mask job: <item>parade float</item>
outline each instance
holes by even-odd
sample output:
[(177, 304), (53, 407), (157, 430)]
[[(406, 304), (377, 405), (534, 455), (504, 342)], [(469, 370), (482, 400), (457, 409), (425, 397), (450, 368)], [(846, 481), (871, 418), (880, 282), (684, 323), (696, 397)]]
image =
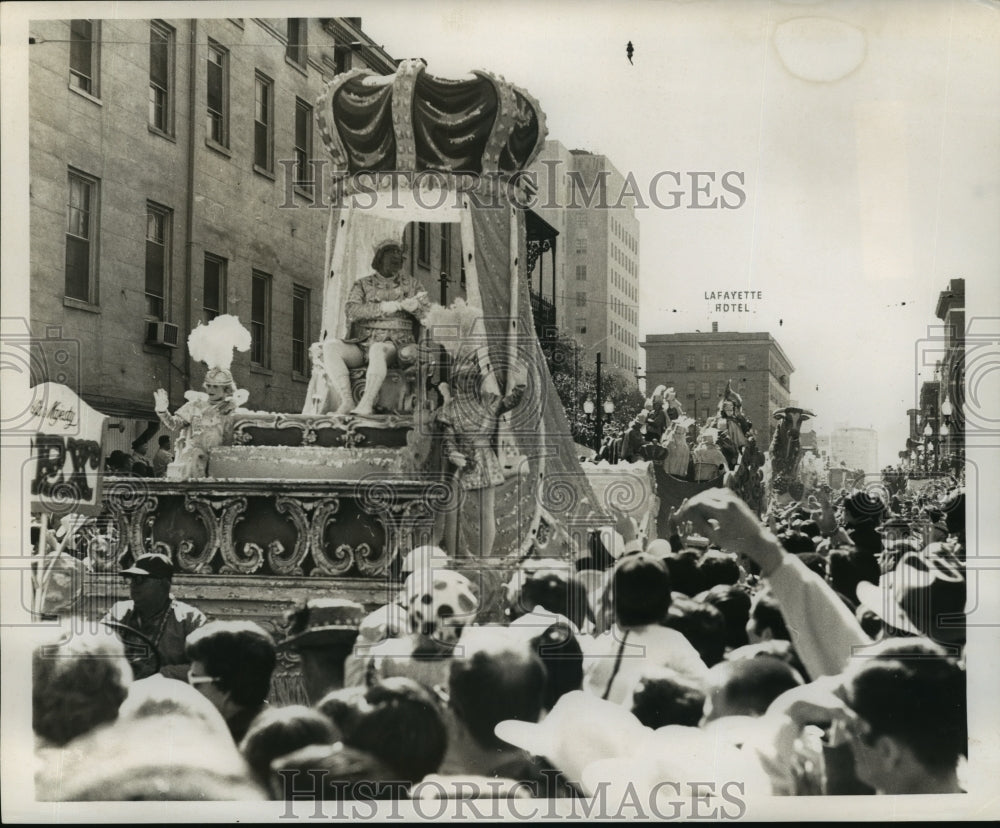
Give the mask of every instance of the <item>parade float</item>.
[[(306, 598), (337, 595), (375, 607), (395, 598), (399, 557), (417, 545), (440, 545), (481, 590), (486, 617), (498, 611), (499, 584), (527, 556), (570, 559), (596, 527), (614, 522), (609, 507), (627, 507), (650, 496), (649, 488), (622, 480), (598, 498), (581, 468), (570, 431), (535, 335), (528, 282), (525, 210), (517, 204), (518, 174), (538, 155), (546, 134), (543, 111), (529, 94), (485, 71), (455, 80), (430, 76), (422, 61), (409, 60), (388, 77), (357, 69), (333, 77), (317, 104), (319, 133), (335, 165), (335, 202), (329, 211), (321, 338), (312, 348), (313, 374), (305, 401), (289, 401), (296, 411), (264, 412), (239, 395), (224, 356), (191, 353), (205, 365), (205, 393), (189, 390), (187, 402), (174, 412), (158, 397), (156, 411), (169, 428), (182, 428), (183, 444), (166, 479), (107, 478), (101, 518), (111, 542), (93, 546), (86, 590), (90, 615), (101, 614), (121, 587), (116, 574), (144, 549), (168, 553), (175, 564), (174, 593), (214, 617), (254, 619), (281, 639), (284, 613)], [(465, 279), (465, 301), (443, 309), (375, 266), (394, 256), (408, 224), (418, 221), (458, 225)], [(278, 698), (297, 699), (295, 663), (283, 660), (275, 681)], [(237, 319), (226, 348), (245, 348)]]

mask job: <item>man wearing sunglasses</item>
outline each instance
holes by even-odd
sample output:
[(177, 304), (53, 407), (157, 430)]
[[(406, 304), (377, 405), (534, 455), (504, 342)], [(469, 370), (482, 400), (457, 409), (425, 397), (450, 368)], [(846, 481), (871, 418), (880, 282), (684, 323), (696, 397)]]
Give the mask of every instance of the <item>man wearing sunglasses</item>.
[(160, 553), (146, 553), (138, 556), (131, 567), (120, 572), (129, 589), (130, 600), (117, 602), (105, 615), (104, 621), (119, 633), (126, 645), (126, 652), (137, 680), (157, 673), (170, 678), (186, 681), (190, 660), (185, 652), (185, 641), (188, 635), (206, 623), (206, 616), (198, 609), (174, 598), (171, 593), (173, 566), (168, 556)]

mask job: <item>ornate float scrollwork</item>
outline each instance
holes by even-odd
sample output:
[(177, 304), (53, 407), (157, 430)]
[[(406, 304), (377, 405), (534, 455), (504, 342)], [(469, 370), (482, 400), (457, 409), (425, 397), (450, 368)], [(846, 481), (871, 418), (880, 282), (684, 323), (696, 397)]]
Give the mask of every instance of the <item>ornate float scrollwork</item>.
[(308, 501), (280, 494), (275, 500), (276, 511), (287, 516), (294, 526), (296, 533), (295, 544), (291, 552), (287, 552), (283, 547), (279, 549), (273, 546), (279, 542), (273, 541), (268, 547), (267, 562), (274, 573), (284, 575), (303, 575), (302, 563), (308, 555), (311, 547), (311, 539), (309, 515), (319, 501)]
[(235, 559), (239, 562), (236, 566), (226, 563), (220, 571), (224, 574), (249, 574), (260, 568), (264, 560), (264, 551), (258, 544), (251, 542), (245, 542), (241, 551), (235, 549), (232, 556), (223, 555), (225, 560)]
[(357, 431), (357, 423), (352, 420), (346, 424), (344, 434), (342, 439), (345, 447), (353, 448), (366, 441), (366, 437)]
[(154, 523), (159, 502), (157, 497), (149, 496), (142, 501), (131, 514), (129, 522), (129, 545), (133, 558), (148, 550), (150, 546), (147, 542), (149, 531)]
[(184, 506), (186, 510), (197, 515), (208, 532), (208, 538), (199, 553), (193, 540), (186, 539), (180, 543), (177, 558), (178, 565), (182, 571), (194, 573), (208, 573), (212, 571), (212, 561), (221, 545), (219, 519), (215, 510), (219, 503), (209, 498), (189, 494), (185, 498)]
[(354, 562), (361, 575), (372, 576), (384, 575), (388, 568), (389, 558), (380, 552), (381, 550), (373, 549), (368, 543), (362, 543), (354, 550)]
[(352, 558), (348, 558), (346, 567), (336, 552), (332, 558), (327, 555), (324, 537), (326, 528), (332, 516), (336, 514), (340, 507), (340, 498), (329, 498), (319, 502), (316, 506), (309, 529), (309, 546), (315, 566), (313, 575), (337, 575), (342, 574), (350, 568)]
[(338, 544), (331, 554), (323, 547), (313, 550), (313, 558), (317, 565), (312, 574), (318, 576), (342, 575), (348, 572), (354, 564), (355, 560), (354, 548), (347, 544)]
[(234, 535), (235, 525), (242, 520), (247, 507), (247, 497), (231, 497), (219, 501), (215, 504), (221, 508), (221, 521), (220, 551), (224, 562), (220, 572), (224, 574), (251, 574), (262, 568), (264, 561), (263, 550), (254, 543), (245, 543), (242, 549), (237, 548)]
[(93, 544), (90, 549), (89, 554), (94, 564), (94, 568), (96, 572), (114, 571), (128, 548), (129, 528), (129, 513), (109, 503), (108, 508), (109, 515), (112, 525), (108, 543), (103, 545)]
[(133, 541), (133, 521), (137, 510), (143, 507), (151, 496), (143, 478), (106, 478), (103, 495), (109, 519), (114, 525), (113, 542), (109, 542), (106, 547), (94, 550), (92, 554), (96, 570), (101, 571), (115, 570), (130, 548)]
[[(319, 577), (380, 578), (400, 550), (419, 543), (431, 543), (435, 517), (451, 491), (449, 486), (400, 478), (398, 472), (387, 477), (370, 472), (356, 480), (283, 481), (224, 478), (208, 481), (145, 480), (144, 488), (128, 487), (105, 500), (105, 514), (99, 519), (108, 525), (107, 542), (88, 547), (97, 572), (114, 572), (139, 550), (149, 550), (154, 542), (169, 544), (179, 575), (253, 575), (261, 577)], [(335, 476), (337, 468), (353, 469), (359, 455), (378, 454), (365, 462), (391, 469), (391, 448), (335, 449), (328, 467)], [(335, 519), (344, 523), (334, 532), (330, 524)], [(287, 452), (304, 451), (301, 447), (288, 447)]]

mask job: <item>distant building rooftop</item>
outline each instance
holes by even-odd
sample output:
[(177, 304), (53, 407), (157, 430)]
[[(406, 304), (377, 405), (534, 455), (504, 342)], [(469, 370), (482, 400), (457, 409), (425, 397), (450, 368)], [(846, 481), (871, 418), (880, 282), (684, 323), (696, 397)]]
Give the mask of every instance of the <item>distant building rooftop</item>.
[(653, 344), (723, 342), (737, 343), (741, 342), (754, 343), (766, 343), (774, 347), (792, 372), (796, 369), (774, 337), (769, 332), (729, 332), (709, 331), (707, 332), (692, 332), (665, 334), (656, 334), (648, 335), (639, 345), (644, 348), (646, 344)]

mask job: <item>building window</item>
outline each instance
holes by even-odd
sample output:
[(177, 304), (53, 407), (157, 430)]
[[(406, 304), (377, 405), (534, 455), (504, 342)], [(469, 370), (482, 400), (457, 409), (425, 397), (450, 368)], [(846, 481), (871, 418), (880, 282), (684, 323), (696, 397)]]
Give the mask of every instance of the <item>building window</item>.
[(226, 281), (227, 263), (225, 259), (206, 253), (204, 261), (203, 312), (204, 322), (208, 322), (226, 311)]
[(425, 267), (430, 267), (430, 235), (428, 222), (418, 222), (417, 227), (417, 263)]
[(587, 280), (587, 265), (576, 265), (576, 276), (577, 280)]
[(576, 307), (586, 307), (587, 301), (586, 293), (582, 291), (576, 291)]
[(695, 370), (696, 366), (696, 357), (692, 354), (688, 354), (686, 357), (686, 362), (687, 370), (691, 371)]
[(173, 83), (175, 40), (175, 32), (171, 27), (159, 21), (153, 21), (150, 25), (149, 84), (149, 125), (155, 130), (168, 135), (173, 134)]
[(722, 398), (724, 395), (726, 386), (725, 382), (719, 381), (716, 385), (716, 393), (717, 397)]
[(338, 44), (334, 46), (333, 55), (333, 66), (335, 74), (340, 74), (352, 69), (352, 51), (349, 45), (345, 44)]
[(440, 224), (440, 269), (442, 273), (450, 274), (450, 230), (449, 226), (445, 224)]
[(156, 205), (147, 203), (147, 223), (145, 269), (145, 282), (146, 314), (156, 319), (164, 320), (170, 269), (171, 210)]
[(710, 382), (700, 382), (700, 393), (702, 399), (708, 399), (710, 395)]
[(747, 369), (747, 359), (746, 354), (738, 354), (737, 359), (737, 369)]
[(273, 173), (273, 81), (258, 71), (255, 77), (254, 150), (254, 168), (267, 173)]
[(99, 59), (99, 21), (80, 19), (70, 20), (70, 86), (95, 97), (99, 95), (98, 81)]
[(687, 383), (686, 394), (688, 398), (694, 398), (696, 395), (695, 391), (696, 387), (695, 382), (691, 381)]
[(707, 354), (702, 354), (701, 366), (703, 371), (707, 371), (710, 370), (710, 356)]
[(310, 291), (306, 288), (294, 284), (293, 289), (292, 314), (292, 369), (294, 373), (302, 375), (307, 374), (307, 349), (310, 338), (309, 326), (310, 310)]
[(209, 140), (223, 147), (228, 147), (228, 86), (229, 58), (227, 50), (210, 40), (208, 44), (207, 73), (207, 133)]
[(96, 256), (98, 189), (98, 180), (71, 170), (68, 177), (68, 201), (65, 260), (65, 296), (85, 302), (96, 302)]
[(308, 188), (312, 185), (310, 160), (312, 151), (312, 136), (313, 110), (311, 105), (296, 97), (295, 114), (295, 143), (294, 147), (295, 163), (295, 186)]
[(674, 355), (670, 354), (665, 357), (664, 364), (665, 370), (672, 371), (675, 369), (675, 364)]
[(271, 276), (254, 270), (252, 277), (251, 306), (251, 364), (266, 368), (270, 368), (270, 326), (271, 288)]
[(286, 57), (300, 67), (305, 67), (307, 56), (306, 44), (307, 18), (288, 18), (287, 23), (287, 38)]
[(587, 330), (587, 322), (586, 318), (578, 317), (576, 321), (575, 332), (579, 334), (586, 334)]
[(588, 238), (585, 234), (576, 235), (576, 245), (575, 250), (576, 254), (586, 254), (588, 249)]

